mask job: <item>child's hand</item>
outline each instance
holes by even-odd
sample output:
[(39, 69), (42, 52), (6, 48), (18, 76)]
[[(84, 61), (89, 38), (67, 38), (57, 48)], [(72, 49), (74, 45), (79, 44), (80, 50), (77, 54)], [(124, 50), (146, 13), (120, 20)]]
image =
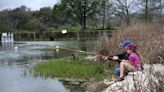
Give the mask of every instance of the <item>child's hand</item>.
[(114, 60), (118, 60), (120, 58), (117, 56), (113, 56), (112, 59)]
[(127, 61), (123, 59), (122, 61), (121, 59), (121, 62), (125, 62)]
[(102, 56), (103, 61), (104, 60), (108, 60), (108, 56)]
[(128, 60), (123, 59), (122, 61), (121, 59), (121, 62), (130, 63)]

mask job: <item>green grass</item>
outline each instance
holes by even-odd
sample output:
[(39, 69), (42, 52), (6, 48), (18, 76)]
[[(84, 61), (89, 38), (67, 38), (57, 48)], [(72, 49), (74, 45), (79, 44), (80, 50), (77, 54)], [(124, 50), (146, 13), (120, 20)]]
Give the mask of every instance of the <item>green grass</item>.
[(60, 27), (56, 30), (60, 31), (64, 30), (73, 31), (79, 31), (80, 30), (80, 26), (58, 26)]
[(94, 80), (94, 81), (98, 81), (103, 80), (103, 79), (108, 77), (108, 78), (110, 77), (108, 73), (105, 70), (105, 69), (104, 65), (96, 63), (84, 61), (79, 60), (75, 61), (68, 59), (53, 59), (55, 60), (51, 60), (44, 62), (41, 63), (36, 65), (34, 68), (34, 74), (37, 75), (45, 77), (54, 77), (61, 78), (65, 79), (63, 78), (74, 79), (81, 79), (89, 81)]

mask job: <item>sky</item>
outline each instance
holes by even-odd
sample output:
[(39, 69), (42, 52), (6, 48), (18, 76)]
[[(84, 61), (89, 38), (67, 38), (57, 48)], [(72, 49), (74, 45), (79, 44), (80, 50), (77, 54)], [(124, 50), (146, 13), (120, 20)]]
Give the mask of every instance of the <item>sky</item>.
[(24, 5), (31, 9), (32, 10), (38, 10), (42, 7), (53, 7), (53, 5), (57, 3), (58, 0), (0, 0), (0, 11), (4, 10), (5, 9), (13, 9), (21, 6)]

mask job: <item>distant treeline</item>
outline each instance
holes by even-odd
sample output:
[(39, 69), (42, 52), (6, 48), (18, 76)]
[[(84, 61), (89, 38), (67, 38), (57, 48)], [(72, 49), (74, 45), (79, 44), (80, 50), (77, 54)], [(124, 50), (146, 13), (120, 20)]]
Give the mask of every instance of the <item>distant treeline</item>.
[(164, 4), (163, 0), (61, 0), (56, 4), (55, 4), (53, 8), (48, 7), (44, 7), (39, 10), (35, 11), (33, 11), (25, 6), (22, 6), (15, 9), (6, 9), (2, 11), (0, 11), (0, 30), (1, 32), (5, 31), (15, 31), (19, 32), (26, 31), (36, 32), (51, 31), (61, 31), (62, 29), (66, 29), (72, 31), (77, 31), (83, 29), (113, 29), (118, 27), (123, 24), (126, 25), (137, 22), (156, 22), (163, 23), (164, 21)]

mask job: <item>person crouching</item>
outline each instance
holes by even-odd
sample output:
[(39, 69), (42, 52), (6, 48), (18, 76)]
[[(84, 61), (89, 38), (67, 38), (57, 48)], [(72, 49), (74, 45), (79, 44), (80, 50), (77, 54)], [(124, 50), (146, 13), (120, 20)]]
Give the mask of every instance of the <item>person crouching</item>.
[(130, 54), (128, 58), (128, 60), (122, 60), (120, 64), (120, 67), (118, 69), (120, 70), (120, 74), (118, 78), (117, 77), (117, 81), (121, 81), (125, 79), (124, 78), (128, 72), (132, 72), (136, 71), (141, 70), (141, 60), (139, 55), (136, 51), (136, 45), (132, 44), (130, 44), (127, 46), (123, 48), (127, 51), (126, 52)]

